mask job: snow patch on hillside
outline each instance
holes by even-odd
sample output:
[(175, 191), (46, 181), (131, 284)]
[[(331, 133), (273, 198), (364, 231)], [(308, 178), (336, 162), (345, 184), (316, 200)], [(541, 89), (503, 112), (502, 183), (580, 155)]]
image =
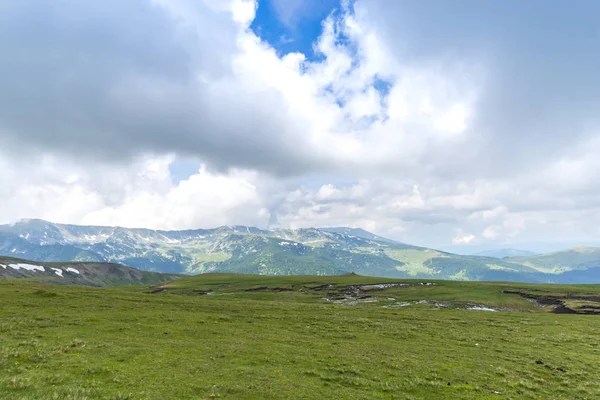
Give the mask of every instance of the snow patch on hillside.
[(77, 273), (75, 274), (80, 274), (80, 273), (77, 269), (70, 267), (69, 267), (65, 270), (68, 272)]
[(481, 311), (497, 312), (498, 311), (497, 309), (485, 306), (473, 306), (467, 308), (468, 310)]
[(51, 267), (51, 268), (54, 272), (57, 275), (61, 277), (63, 277), (63, 270), (59, 269), (60, 268), (55, 268)]
[(30, 271), (38, 271), (45, 272), (45, 268), (42, 266), (33, 265), (29, 264), (17, 263), (19, 264), (9, 264), (8, 266), (11, 268), (16, 270), (23, 269)]

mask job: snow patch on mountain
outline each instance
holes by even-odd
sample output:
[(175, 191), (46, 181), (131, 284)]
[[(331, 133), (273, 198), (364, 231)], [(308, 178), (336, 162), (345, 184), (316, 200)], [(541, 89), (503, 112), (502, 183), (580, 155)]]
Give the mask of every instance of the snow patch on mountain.
[(17, 270), (22, 269), (30, 271), (38, 271), (45, 272), (45, 268), (42, 266), (27, 264), (20, 263), (16, 264), (9, 264), (8, 266), (13, 269)]

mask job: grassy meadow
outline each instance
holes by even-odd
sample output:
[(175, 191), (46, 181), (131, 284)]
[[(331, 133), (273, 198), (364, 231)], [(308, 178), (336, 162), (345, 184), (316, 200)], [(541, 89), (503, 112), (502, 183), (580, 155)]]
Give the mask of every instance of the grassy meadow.
[(568, 286), (503, 283), (395, 280), (355, 276), (329, 277), (273, 277), (209, 274), (176, 280), (156, 287), (100, 288), (43, 285), (34, 281), (7, 280), (0, 282), (0, 399), (418, 399), (600, 399), (600, 315), (552, 314), (553, 307), (530, 297), (550, 295), (583, 310), (593, 310), (600, 292), (599, 285), (578, 285)]

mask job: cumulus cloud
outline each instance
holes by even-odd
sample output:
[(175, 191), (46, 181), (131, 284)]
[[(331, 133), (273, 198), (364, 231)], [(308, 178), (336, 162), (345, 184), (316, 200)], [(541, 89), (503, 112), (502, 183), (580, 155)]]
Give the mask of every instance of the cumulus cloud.
[(91, 6), (69, 0), (59, 3), (41, 0), (36, 2), (13, 2), (0, 17), (0, 48), (4, 54), (12, 54), (0, 63), (0, 84), (3, 88), (0, 98), (1, 145), (38, 151), (52, 151), (105, 161), (133, 159), (141, 153), (175, 152), (200, 157), (219, 168), (238, 166), (268, 169), (279, 174), (310, 166), (312, 157), (302, 149), (299, 126), (289, 123), (289, 114), (278, 91), (254, 84), (251, 76), (237, 65), (250, 41), (266, 56), (269, 51), (246, 28), (254, 13), (254, 2), (234, 1), (226, 7), (227, 2), (155, 1), (144, 0), (99, 2)]
[(21, 158), (3, 158), (0, 167), (11, 171), (9, 175), (4, 175), (0, 181), (7, 190), (2, 201), (3, 206), (0, 210), (0, 220), (12, 221), (20, 217), (40, 218), (63, 223), (74, 222), (95, 225), (116, 225), (130, 227), (145, 227), (163, 229), (186, 229), (227, 224), (263, 225), (270, 218), (264, 182), (258, 182), (257, 173), (250, 171), (233, 170), (226, 174), (213, 173), (203, 166), (194, 175), (176, 184), (172, 182), (168, 167), (174, 156), (154, 157), (140, 157), (130, 164), (124, 165), (83, 166), (51, 156), (45, 156), (37, 166), (23, 164)]
[[(107, 1), (83, 5), (75, 0), (5, 3), (0, 6), (0, 52), (11, 55), (0, 60), (0, 183), (7, 193), (0, 201), (0, 220), (6, 223), (22, 217), (39, 217), (62, 222), (127, 225), (174, 229), (233, 224), (294, 227), (344, 225), (358, 226), (407, 242), (440, 247), (466, 244), (588, 237), (599, 234), (600, 192), (594, 182), (600, 169), (599, 56), (589, 49), (600, 47), (600, 35), (595, 34), (596, 2), (582, 1), (578, 7), (534, 2), (519, 6), (476, 1), (461, 4), (379, 0), (347, 2), (323, 21), (323, 33), (314, 41), (315, 57), (299, 53), (281, 54), (249, 28), (259, 4), (251, 0), (153, 0)], [(174, 184), (168, 166), (180, 158), (196, 160), (201, 168), (193, 175)], [(286, 12), (301, 12), (288, 2)]]
[(464, 235), (459, 235), (453, 238), (452, 243), (455, 244), (462, 245), (466, 245), (470, 244), (474, 241), (476, 240), (476, 236), (475, 236), (471, 234), (462, 234)]
[[(247, 28), (257, 5), (251, 1), (214, 2), (164, 1), (103, 2), (89, 8), (71, 0), (57, 4), (43, 0), (35, 3), (21, 3), (10, 8), (0, 32), (0, 48), (12, 57), (3, 62), (0, 126), (3, 145), (53, 151), (106, 160), (130, 160), (139, 154), (173, 152), (195, 156), (220, 169), (235, 167), (258, 169), (277, 175), (300, 175), (316, 171), (367, 168), (381, 171), (392, 166), (400, 168), (412, 167), (433, 150), (462, 144), (451, 139), (464, 130), (476, 92), (464, 80), (462, 88), (453, 73), (441, 73), (432, 69), (379, 65), (381, 57), (371, 54), (379, 42), (348, 9), (340, 18), (329, 17), (324, 23), (324, 32), (315, 45), (324, 61), (310, 62), (297, 52), (282, 57)], [(378, 73), (388, 68), (387, 78), (397, 80), (386, 100), (374, 86)], [(52, 10), (49, 18), (40, 16), (39, 24), (26, 25), (16, 17), (44, 8)], [(345, 36), (352, 38), (350, 45), (339, 41)], [(136, 15), (132, 22), (126, 16)]]

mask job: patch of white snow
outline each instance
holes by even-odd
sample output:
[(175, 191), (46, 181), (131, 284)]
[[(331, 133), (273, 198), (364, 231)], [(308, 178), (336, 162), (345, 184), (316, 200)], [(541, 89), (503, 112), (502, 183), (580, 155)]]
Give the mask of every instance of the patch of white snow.
[(468, 310), (483, 311), (496, 312), (499, 310), (490, 307), (482, 306), (474, 306), (473, 307), (469, 307), (467, 308)]
[(71, 267), (66, 268), (66, 271), (68, 272), (77, 273), (75, 274), (80, 274), (80, 272), (78, 270)]
[(19, 264), (9, 264), (9, 267), (16, 270), (23, 269), (31, 271), (38, 271), (45, 272), (45, 268), (42, 266), (18, 263)]
[(63, 277), (63, 270), (58, 268), (55, 268), (51, 267), (51, 268), (54, 272), (57, 275), (61, 277)]

